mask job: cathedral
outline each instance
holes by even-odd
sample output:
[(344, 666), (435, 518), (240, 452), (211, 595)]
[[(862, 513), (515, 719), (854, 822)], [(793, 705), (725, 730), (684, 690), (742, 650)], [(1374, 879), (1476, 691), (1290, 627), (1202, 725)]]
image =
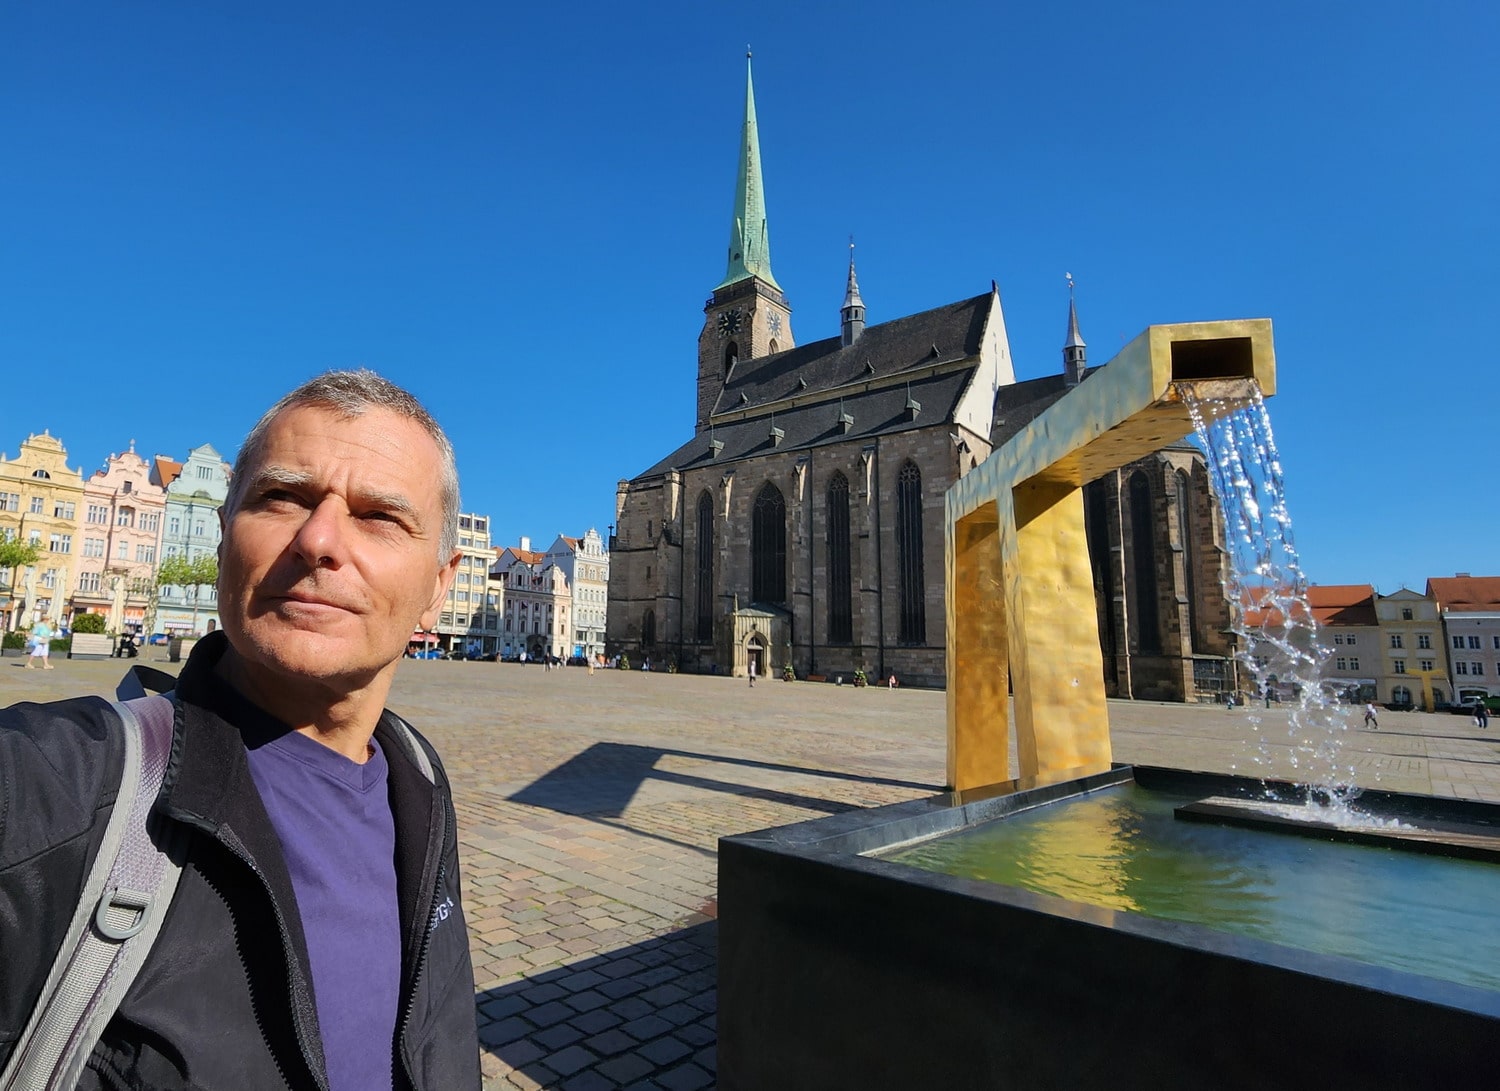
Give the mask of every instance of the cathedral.
[[(617, 489), (605, 650), (683, 671), (852, 681), (857, 675), (936, 687), (945, 684), (944, 494), (1007, 438), (1090, 373), (1072, 301), (1061, 373), (1017, 383), (998, 288), (932, 310), (868, 326), (851, 253), (838, 335), (798, 345), (789, 301), (772, 272), (753, 88), (748, 72), (735, 201), (724, 275), (706, 303), (697, 351), (696, 418), (692, 438)], [(1187, 444), (1166, 449), (1089, 486), (1085, 502), (1109, 694), (1170, 700), (1209, 699), (1230, 685), (1229, 617), (1218, 579), (1225, 555), (1202, 456)]]

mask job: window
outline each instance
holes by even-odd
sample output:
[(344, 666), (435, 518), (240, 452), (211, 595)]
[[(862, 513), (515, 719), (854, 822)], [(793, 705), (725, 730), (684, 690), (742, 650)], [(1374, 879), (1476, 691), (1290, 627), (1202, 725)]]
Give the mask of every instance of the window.
[(828, 595), (827, 640), (831, 643), (848, 643), (852, 641), (852, 603), (850, 554), (849, 489), (847, 478), (841, 473), (835, 473), (829, 483), (827, 493), (827, 531), (826, 535)]
[(756, 499), (752, 515), (752, 602), (780, 605), (786, 603), (786, 555), (785, 504), (781, 493), (774, 484), (767, 482)]
[(1397, 659), (1393, 661), (1393, 673), (1398, 674), (1406, 674), (1406, 661), (1403, 659)]
[(1144, 473), (1136, 472), (1131, 476), (1129, 484), (1129, 501), (1134, 581), (1134, 614), (1138, 622), (1136, 633), (1139, 651), (1143, 654), (1160, 654), (1162, 648), (1159, 624), (1157, 578), (1150, 485)]
[(1470, 662), (1470, 674), (1476, 676), (1481, 676), (1485, 673), (1483, 662), (1476, 662)]
[(644, 616), (642, 624), (642, 644), (647, 647), (653, 646), (656, 642), (656, 617), (654, 611), (648, 609)]
[(36, 469), (31, 476), (35, 479), (50, 480), (50, 475), (45, 469)]
[(82, 556), (94, 558), (103, 557), (105, 554), (105, 540), (97, 538), (85, 538), (83, 542)]
[(19, 510), (20, 494), (11, 492), (0, 492), (0, 511), (6, 511), (15, 512)]
[(1334, 645), (1341, 645), (1345, 642), (1342, 634), (1335, 634), (1334, 639)]
[(1353, 647), (1357, 642), (1357, 638), (1355, 634), (1349, 634), (1346, 638), (1346, 644)]
[(154, 563), (155, 557), (155, 545), (138, 544), (136, 548), (136, 561), (139, 563)]
[(1429, 659), (1419, 660), (1420, 668), (1423, 672), (1429, 672), (1434, 670), (1434, 661)]
[(57, 501), (54, 505), (53, 517), (70, 520), (75, 519), (75, 503), (71, 501)]
[(48, 568), (44, 573), (42, 577), (42, 586), (49, 589), (55, 588), (57, 583), (57, 570)]
[(31, 497), (29, 512), (31, 514), (42, 514), (44, 507), (44, 497), (38, 495)]
[(144, 531), (155, 533), (159, 529), (160, 513), (147, 513), (141, 515), (138, 522), (139, 528)]
[(1468, 664), (1464, 661), (1455, 661), (1454, 664), (1455, 675), (1468, 675)]
[(179, 517), (172, 517), (169, 521), (169, 534), (173, 536), (180, 536), (181, 532), (181, 521)]
[(71, 552), (71, 535), (67, 534), (54, 534), (49, 535), (49, 552), (66, 554)]
[(921, 474), (915, 463), (907, 461), (897, 476), (897, 515), (896, 522), (897, 556), (900, 608), (898, 640), (903, 643), (917, 644), (925, 643), (925, 589), (922, 496)]
[(1455, 649), (1463, 649), (1464, 647), (1463, 636), (1452, 636), (1452, 647)]
[(193, 535), (196, 537), (203, 537), (205, 533), (205, 524), (203, 520), (199, 519), (194, 521), (193, 528)]
[(711, 494), (705, 490), (700, 496), (697, 511), (696, 592), (696, 640), (704, 644), (712, 640), (713, 575), (714, 546), (713, 509)]
[(109, 521), (109, 510), (106, 505), (96, 504), (87, 504), (86, 513), (86, 521), (91, 524), (107, 524)]
[(1401, 615), (1402, 613), (1402, 620), (1409, 621), (1413, 620), (1413, 612), (1411, 608), (1407, 607), (1408, 608), (1402, 608)]
[(1194, 651), (1198, 648), (1196, 612), (1197, 599), (1196, 594), (1197, 540), (1191, 529), (1195, 524), (1192, 495), (1188, 474), (1179, 470), (1175, 476), (1178, 523), (1178, 538), (1183, 555), (1184, 588), (1186, 599), (1184, 619), (1190, 646)]
[(134, 526), (134, 509), (130, 507), (122, 507), (118, 509), (116, 521), (117, 526), (128, 528)]
[(1493, 646), (1495, 650), (1500, 650), (1500, 635), (1497, 635), (1492, 638), (1493, 642)]
[(1342, 671), (1348, 669), (1346, 657), (1338, 657), (1336, 660), (1336, 669)]
[(1397, 649), (1403, 648), (1403, 635), (1398, 633), (1390, 635), (1390, 647)]
[(1392, 695), (1392, 702), (1398, 704), (1409, 704), (1412, 700), (1412, 695), (1409, 688), (1403, 685), (1393, 686)]
[(131, 481), (127, 480), (122, 483), (121, 493), (128, 494), (133, 491), (133, 486)]
[(101, 589), (101, 574), (97, 572), (84, 572), (79, 575), (78, 582), (78, 592), (83, 593), (99, 593)]
[(1360, 669), (1358, 657), (1350, 657), (1350, 670), (1356, 671)]
[(128, 560), (129, 550), (129, 542), (122, 540), (118, 543), (117, 552), (117, 556), (119, 560)]
[(1478, 650), (1481, 646), (1480, 636), (1474, 635), (1470, 635), (1467, 639), (1467, 644), (1469, 649)]
[(1431, 639), (1429, 634), (1417, 634), (1417, 645), (1419, 649), (1431, 649)]
[(196, 467), (196, 474), (199, 479), (204, 480), (209, 480), (212, 476), (212, 467), (205, 465), (200, 465)]

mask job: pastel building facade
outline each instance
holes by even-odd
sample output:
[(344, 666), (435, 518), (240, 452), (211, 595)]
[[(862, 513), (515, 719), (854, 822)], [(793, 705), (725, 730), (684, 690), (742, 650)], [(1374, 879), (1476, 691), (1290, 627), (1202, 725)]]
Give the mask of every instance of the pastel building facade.
[(1449, 701), (1453, 692), (1449, 678), (1449, 664), (1439, 605), (1430, 595), (1403, 588), (1389, 595), (1375, 595), (1374, 606), (1380, 628), (1378, 640), (1380, 671), (1376, 701), (1399, 705), (1409, 704), (1418, 710), (1431, 711), (1439, 704)]
[(1500, 576), (1476, 577), (1462, 572), (1453, 577), (1434, 577), (1427, 580), (1427, 592), (1436, 602), (1440, 611), (1451, 673), (1450, 678), (1455, 701), (1500, 695)]
[(531, 549), (529, 537), (522, 536), (518, 546), (503, 548), (490, 572), (490, 584), (500, 592), (503, 617), (500, 637), (501, 655), (507, 659), (525, 654), (528, 659), (538, 659), (545, 655), (568, 657), (572, 599), (566, 576), (558, 565), (549, 561), (546, 554)]
[[(490, 587), (489, 570), (497, 556), (490, 543), (489, 519), (486, 515), (466, 513), (459, 516), (457, 543), (461, 555), (460, 564), (443, 606), (436, 631), (443, 650), (470, 649), (485, 655), (496, 651), (499, 635), (500, 595)], [(420, 640), (420, 634), (414, 634), (414, 639)]]
[[(219, 511), (227, 496), (231, 469), (212, 445), (204, 444), (191, 450), (186, 460), (180, 463), (160, 454), (155, 457), (151, 481), (165, 490), (164, 522), (158, 559), (181, 555), (189, 559), (217, 554), (221, 533)], [(159, 587), (152, 631), (184, 635), (200, 634), (218, 628), (216, 589), (211, 584), (193, 588), (166, 585)]]
[(85, 481), (78, 545), (77, 577), (73, 597), (74, 612), (105, 615), (108, 632), (143, 630), (152, 604), (154, 575), (160, 550), (166, 502), (166, 489), (152, 481), (152, 465), (135, 451), (133, 440), (127, 452), (110, 455), (104, 467)]
[(558, 566), (564, 575), (571, 590), (573, 628), (569, 638), (568, 656), (603, 657), (607, 618), (610, 556), (603, 539), (593, 527), (581, 537), (559, 535), (544, 555), (547, 561)]
[(1383, 661), (1381, 642), (1400, 648), (1404, 638), (1400, 633), (1382, 631), (1375, 605), (1375, 591), (1372, 585), (1312, 585), (1307, 588), (1308, 605), (1320, 631), (1319, 637), (1328, 654), (1322, 674), (1346, 700), (1361, 702), (1375, 701), (1379, 695)]
[(0, 612), (7, 630), (25, 628), (42, 619), (58, 628), (68, 620), (78, 555), (79, 517), (84, 498), (84, 484), (81, 470), (67, 466), (67, 452), (62, 441), (45, 430), (40, 434), (32, 434), (22, 443), (14, 460), (0, 453), (0, 536), (30, 542), (41, 552), (37, 563), (0, 574)]

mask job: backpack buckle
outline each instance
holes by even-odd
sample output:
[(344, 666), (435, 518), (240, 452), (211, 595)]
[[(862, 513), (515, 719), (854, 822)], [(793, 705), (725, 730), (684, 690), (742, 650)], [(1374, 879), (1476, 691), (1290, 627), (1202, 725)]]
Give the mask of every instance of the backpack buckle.
[(154, 898), (152, 894), (113, 887), (106, 890), (99, 900), (94, 917), (95, 927), (104, 937), (118, 941), (124, 941), (139, 933), (146, 924)]

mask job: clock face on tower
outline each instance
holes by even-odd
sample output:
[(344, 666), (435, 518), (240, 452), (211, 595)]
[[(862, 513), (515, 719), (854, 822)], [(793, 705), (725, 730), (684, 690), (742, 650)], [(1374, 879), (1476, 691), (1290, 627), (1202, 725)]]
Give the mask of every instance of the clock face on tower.
[(736, 308), (722, 313), (718, 316), (717, 325), (717, 331), (720, 338), (739, 333), (742, 327), (742, 312)]
[(779, 337), (782, 330), (782, 322), (781, 315), (773, 311), (770, 315), (768, 321), (770, 333), (774, 337)]

